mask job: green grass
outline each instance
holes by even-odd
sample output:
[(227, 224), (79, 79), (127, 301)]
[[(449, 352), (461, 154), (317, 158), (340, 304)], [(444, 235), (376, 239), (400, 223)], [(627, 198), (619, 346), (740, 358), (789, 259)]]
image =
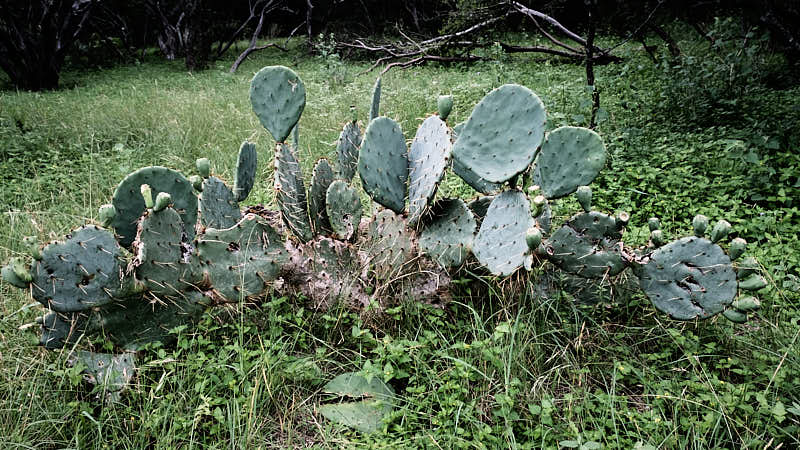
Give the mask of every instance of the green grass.
[[(48, 352), (32, 345), (32, 332), (17, 329), (41, 313), (19, 290), (0, 284), (0, 448), (284, 448), (293, 446), (407, 448), (601, 446), (612, 448), (794, 447), (800, 444), (800, 256), (798, 200), (800, 89), (763, 90), (739, 106), (735, 116), (703, 127), (681, 120), (680, 111), (672, 110), (661, 72), (632, 44), (621, 49), (626, 63), (596, 68), (604, 109), (598, 129), (609, 149), (609, 165), (594, 186), (595, 202), (601, 209), (633, 213), (626, 239), (633, 246), (647, 241), (646, 219), (658, 214), (670, 236), (689, 234), (694, 213), (729, 220), (764, 266), (771, 285), (760, 293), (764, 309), (743, 326), (719, 318), (704, 322), (675, 322), (656, 312), (641, 294), (631, 293), (623, 281), (599, 304), (576, 301), (546, 268), (504, 281), (483, 278), (462, 283), (445, 310), (408, 302), (377, 320), (366, 320), (347, 310), (316, 311), (304, 307), (301, 299), (269, 298), (263, 304), (212, 311), (196, 328), (178, 330), (177, 346), (149, 348), (142, 356), (142, 369), (120, 405), (104, 406), (76, 371), (65, 366), (65, 352)], [(180, 62), (147, 61), (140, 65), (64, 75), (66, 89), (40, 94), (0, 91), (0, 262), (23, 252), (22, 236), (35, 235), (44, 241), (61, 237), (72, 228), (91, 220), (125, 174), (145, 165), (168, 165), (191, 175), (196, 157), (209, 157), (216, 172), (231, 181), (240, 141), (251, 138), (259, 146), (260, 180), (247, 203), (272, 203), (270, 139), (249, 108), (248, 81), (261, 66), (275, 64), (292, 66), (305, 81), (309, 100), (302, 118), (300, 159), (307, 177), (317, 156), (334, 157), (334, 142), (354, 105), (362, 121), (367, 115), (374, 75), (354, 76), (369, 65), (309, 58), (296, 48), (289, 53), (261, 52), (230, 76), (227, 60), (204, 72), (188, 74)], [(491, 89), (509, 81), (529, 86), (548, 108), (549, 126), (585, 125), (588, 108), (582, 68), (524, 56), (468, 66), (430, 66), (390, 72), (383, 79), (382, 112), (400, 122), (407, 138), (435, 107), (438, 93), (454, 93), (453, 124), (465, 120), (474, 104)], [(339, 373), (355, 370), (385, 378), (399, 393), (399, 405), (381, 433), (368, 436), (333, 425), (316, 413), (321, 385)], [(461, 182), (449, 174), (439, 195), (472, 195)], [(578, 209), (576, 202), (567, 199), (555, 207), (559, 221)]]

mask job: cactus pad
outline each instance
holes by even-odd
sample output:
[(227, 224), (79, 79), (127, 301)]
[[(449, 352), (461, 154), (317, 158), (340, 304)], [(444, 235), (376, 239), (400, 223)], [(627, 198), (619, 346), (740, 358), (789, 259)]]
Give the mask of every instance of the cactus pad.
[(437, 104), (439, 117), (444, 121), (448, 118), (452, 110), (453, 106), (453, 95), (441, 95), (438, 97)]
[(397, 213), (401, 213), (405, 207), (406, 189), (406, 182), (408, 178), (408, 162), (406, 144), (399, 124), (387, 117), (379, 117), (371, 122), (367, 128), (360, 152), (358, 163), (359, 172), (365, 190), (373, 200)]
[(336, 180), (328, 187), (326, 198), (326, 203), (327, 215), (330, 221), (331, 226), (338, 239), (347, 240), (354, 238), (358, 230), (362, 214), (362, 207), (359, 194), (357, 190), (341, 180)]
[(617, 229), (615, 217), (595, 211), (577, 214), (554, 233), (545, 243), (545, 248), (551, 261), (565, 271), (586, 278), (599, 278), (616, 275), (626, 268), (626, 261), (622, 255), (621, 235)]
[(594, 131), (585, 128), (575, 127), (560, 127), (549, 133), (544, 143), (536, 163), (537, 169), (535, 174), (540, 178), (534, 181), (541, 186), (544, 195), (549, 199), (559, 198), (575, 192), (578, 187), (590, 184), (595, 178), (605, 164), (606, 158), (605, 148), (601, 139)]
[(116, 211), (112, 224), (122, 246), (129, 247), (135, 238), (137, 222), (139, 218), (145, 210), (145, 203), (139, 187), (144, 184), (149, 185), (154, 196), (161, 192), (168, 192), (171, 196), (175, 210), (180, 214), (190, 239), (194, 237), (194, 228), (197, 220), (198, 202), (191, 183), (180, 173), (171, 169), (157, 166), (141, 168), (126, 176), (115, 190), (112, 201)]
[(309, 201), (309, 214), (314, 233), (317, 234), (322, 234), (331, 230), (331, 226), (326, 209), (326, 197), (328, 189), (334, 179), (334, 175), (330, 165), (326, 159), (323, 158), (318, 160), (314, 167), (311, 181)]
[(17, 275), (15, 271), (11, 265), (5, 265), (0, 272), (3, 280), (16, 287), (22, 289), (27, 289), (31, 283), (22, 279)]
[(409, 170), (409, 186), (408, 190), (409, 202), (409, 223), (413, 225), (420, 219), (436, 192), (437, 187), (446, 169), (452, 147), (450, 132), (445, 122), (436, 115), (432, 115), (421, 124), (412, 143), (408, 156)]
[(290, 147), (285, 144), (278, 144), (276, 149), (274, 183), (278, 203), (283, 221), (295, 236), (304, 242), (310, 241), (313, 236), (307, 208), (307, 202), (306, 191), (299, 163)]
[(539, 98), (527, 88), (517, 85), (503, 85), (487, 94), (476, 106), (465, 124), (458, 134), (458, 138), (453, 149), (454, 156), (476, 175), (490, 182), (501, 183), (526, 170), (532, 161), (542, 141), (546, 119), (544, 106)]
[(158, 212), (152, 211), (141, 218), (137, 237), (133, 245), (136, 256), (134, 264), (137, 279), (144, 283), (147, 289), (158, 296), (173, 296), (178, 295), (199, 280), (192, 279), (189, 263), (191, 249), (186, 242), (186, 235), (179, 214), (171, 207)]
[(247, 215), (236, 225), (227, 229), (217, 230), (207, 229), (203, 235), (198, 236), (197, 247), (200, 261), (220, 301), (233, 302), (265, 291), (267, 283), (277, 278), (288, 257), (280, 235), (257, 215)]
[(87, 225), (71, 232), (64, 242), (51, 242), (42, 251), (42, 259), (36, 263), (33, 270), (32, 293), (34, 298), (45, 306), (57, 312), (69, 312), (83, 310), (113, 302), (125, 291), (123, 272), (127, 264), (125, 256), (112, 233), (92, 225)]
[(336, 149), (338, 161), (338, 177), (348, 182), (350, 182), (355, 174), (358, 166), (359, 150), (361, 143), (361, 131), (356, 121), (346, 123), (337, 141), (337, 145)]
[(424, 217), (423, 226), (419, 239), (419, 245), (421, 250), (429, 255), (444, 267), (452, 267), (461, 265), (465, 259), (472, 245), (477, 226), (476, 221), (472, 213), (465, 203), (459, 199), (445, 199), (434, 204), (430, 213), (431, 218)]
[(43, 316), (41, 322), (41, 328), (40, 345), (48, 349), (59, 349), (73, 344), (85, 333), (88, 320), (88, 312), (59, 313), (52, 310)]
[(365, 248), (369, 256), (369, 262), (374, 272), (379, 279), (386, 279), (398, 273), (413, 253), (413, 243), (403, 220), (390, 210), (383, 210), (370, 221)]
[(466, 182), (471, 187), (480, 193), (489, 195), (499, 193), (502, 189), (502, 183), (492, 183), (482, 178), (474, 172), (465, 164), (454, 155), (453, 160), (453, 172)]
[(261, 123), (279, 144), (284, 142), (298, 122), (305, 106), (306, 100), (306, 90), (304, 84), (295, 72), (288, 68), (281, 66), (270, 66), (262, 69), (256, 74), (251, 82), (250, 95), (253, 110)]
[(534, 226), (534, 221), (530, 214), (530, 205), (525, 193), (513, 190), (504, 192), (495, 197), (489, 207), (476, 236), (473, 246), (473, 251), (478, 260), (494, 275), (507, 275), (512, 273), (524, 264), (529, 265), (531, 257), (526, 240), (526, 234), (528, 229)]
[(691, 320), (697, 318), (707, 318), (723, 311), (734, 299), (737, 293), (737, 281), (730, 259), (719, 246), (704, 238), (692, 236), (674, 241), (654, 251), (650, 256), (650, 261), (642, 267), (640, 278), (641, 286), (656, 308), (678, 320)]
[(220, 179), (214, 176), (210, 176), (202, 181), (202, 193), (200, 196), (200, 219), (201, 223), (204, 227), (217, 228), (227, 228), (237, 223), (241, 217), (241, 212), (234, 192)]
[(257, 153), (255, 144), (245, 141), (240, 147), (236, 169), (236, 176), (233, 191), (237, 202), (241, 202), (245, 200), (254, 186), (257, 168)]

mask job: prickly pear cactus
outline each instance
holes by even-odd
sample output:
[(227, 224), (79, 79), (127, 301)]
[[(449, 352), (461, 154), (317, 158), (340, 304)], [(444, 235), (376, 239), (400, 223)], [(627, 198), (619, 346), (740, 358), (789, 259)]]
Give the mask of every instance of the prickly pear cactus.
[(531, 163), (542, 141), (546, 119), (544, 106), (539, 98), (527, 88), (517, 85), (504, 85), (488, 93), (476, 106), (461, 130), (453, 149), (454, 157), (481, 178), (493, 183), (501, 183), (526, 170)]
[(434, 204), (428, 218), (424, 218), (422, 222), (422, 229), (419, 239), (419, 246), (422, 251), (430, 256), (444, 267), (455, 267), (463, 264), (472, 246), (477, 225), (473, 214), (464, 202), (459, 199), (444, 199)]
[(548, 258), (559, 267), (567, 272), (587, 278), (599, 278), (617, 275), (628, 266), (623, 253), (623, 247), (621, 241), (621, 232), (614, 217), (597, 211), (578, 213), (554, 233), (544, 244)]
[(256, 74), (251, 82), (250, 95), (253, 110), (262, 124), (278, 143), (284, 143), (299, 120), (305, 106), (306, 98), (306, 90), (304, 84), (295, 72), (288, 68), (281, 66), (270, 66), (262, 69)]
[(32, 272), (31, 292), (34, 298), (46, 307), (58, 312), (70, 312), (83, 310), (108, 304), (125, 295), (131, 289), (128, 277), (123, 276), (127, 262), (126, 252), (120, 247), (112, 233), (93, 225), (87, 225), (73, 231), (63, 242), (54, 242), (47, 245), (42, 251), (42, 259), (34, 265)]
[(314, 166), (311, 183), (309, 201), (309, 214), (313, 230), (315, 234), (321, 234), (331, 231), (331, 226), (326, 207), (326, 196), (329, 187), (334, 180), (334, 173), (327, 159), (321, 158)]
[(335, 180), (329, 187), (327, 191), (326, 202), (327, 214), (330, 220), (330, 224), (337, 238), (343, 240), (350, 240), (355, 238), (361, 220), (362, 212), (362, 207), (360, 197), (358, 191), (341, 180)]
[(514, 190), (509, 190), (500, 194), (493, 199), (480, 226), (473, 245), (473, 252), (481, 264), (487, 267), (490, 272), (495, 275), (509, 275), (524, 265), (529, 268), (533, 260), (525, 238), (527, 230), (534, 225), (534, 221), (530, 214), (530, 206), (529, 201), (524, 193)]
[(303, 242), (309, 241), (313, 236), (307, 208), (307, 198), (301, 170), (298, 162), (290, 146), (283, 144), (278, 144), (276, 149), (274, 183), (278, 203), (283, 221), (295, 236)]
[(388, 280), (393, 276), (399, 274), (402, 268), (412, 255), (414, 244), (404, 221), (390, 210), (383, 210), (375, 216), (369, 225), (368, 234), (363, 245), (369, 257), (369, 265), (378, 280)]
[(190, 264), (191, 250), (186, 238), (186, 233), (179, 214), (173, 209), (168, 207), (160, 211), (150, 210), (140, 219), (138, 235), (133, 245), (135, 252), (134, 263), (136, 278), (145, 285), (147, 290), (158, 296), (181, 296), (183, 292), (199, 281), (194, 275)]
[(358, 169), (365, 190), (374, 201), (398, 213), (402, 213), (405, 207), (406, 191), (406, 184), (408, 177), (408, 162), (406, 144), (399, 124), (387, 117), (378, 117), (371, 122), (367, 128), (360, 152), (358, 163)]
[(542, 188), (545, 197), (550, 199), (559, 198), (575, 192), (578, 187), (590, 184), (599, 173), (606, 161), (606, 155), (605, 148), (600, 137), (593, 131), (585, 128), (575, 127), (560, 127), (549, 133), (542, 147), (536, 163), (537, 169), (536, 174), (541, 178), (533, 180)]
[(360, 129), (356, 121), (346, 123), (337, 141), (337, 145), (336, 149), (338, 161), (338, 178), (348, 182), (352, 180), (358, 168), (359, 150), (362, 141)]
[(112, 202), (116, 212), (111, 224), (119, 238), (120, 245), (127, 248), (131, 245), (136, 236), (137, 221), (146, 208), (140, 189), (141, 185), (150, 185), (153, 197), (162, 191), (170, 194), (176, 211), (178, 211), (185, 225), (189, 239), (194, 237), (198, 208), (198, 201), (191, 183), (179, 172), (159, 166), (141, 168), (125, 177), (116, 189), (113, 195)]
[(439, 116), (433, 115), (424, 120), (413, 141), (408, 155), (409, 173), (409, 187), (408, 191), (409, 203), (409, 221), (413, 226), (419, 221), (436, 192), (437, 187), (444, 174), (450, 158), (450, 153), (452, 148), (450, 132), (445, 122)]
[(236, 176), (233, 191), (237, 202), (242, 202), (247, 198), (255, 183), (257, 167), (257, 153), (255, 144), (245, 141), (240, 147), (236, 169)]
[(202, 192), (200, 195), (200, 221), (203, 227), (218, 228), (226, 228), (231, 226), (238, 222), (241, 217), (241, 213), (235, 193), (220, 179), (214, 176), (210, 176), (202, 181)]

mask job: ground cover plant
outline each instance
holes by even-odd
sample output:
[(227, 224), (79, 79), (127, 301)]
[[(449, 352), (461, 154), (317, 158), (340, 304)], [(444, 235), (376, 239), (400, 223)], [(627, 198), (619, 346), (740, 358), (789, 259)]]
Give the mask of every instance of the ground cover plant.
[[(622, 280), (593, 300), (542, 267), (535, 283), (525, 277), (499, 282), (484, 275), (485, 283), (466, 282), (446, 310), (406, 302), (390, 310), (376, 323), (346, 309), (318, 311), (293, 298), (278, 297), (258, 306), (239, 305), (205, 316), (200, 326), (176, 328), (177, 346), (149, 348), (135, 386), (115, 408), (102, 407), (82, 383), (79, 370), (65, 366), (63, 359), (24, 345), (16, 327), (36, 315), (19, 294), (4, 290), (3, 385), (7, 391), (2, 422), (9, 442), (83, 446), (90, 443), (137, 447), (153, 443), (162, 446), (189, 444), (254, 446), (380, 444), (391, 446), (507, 446), (512, 443), (534, 446), (699, 446), (793, 442), (797, 423), (796, 309), (792, 289), (798, 269), (792, 231), (797, 229), (791, 171), (767, 175), (782, 187), (763, 199), (751, 198), (748, 158), (775, 155), (796, 143), (796, 136), (770, 136), (776, 129), (730, 128), (687, 132), (655, 117), (644, 123), (642, 110), (653, 103), (658, 79), (631, 64), (607, 69), (609, 103), (599, 127), (608, 148), (613, 176), (599, 176), (593, 202), (610, 209), (625, 208), (640, 225), (661, 210), (676, 224), (663, 232), (690, 235), (693, 212), (729, 219), (738, 235), (761, 244), (754, 249), (772, 282), (760, 295), (766, 307), (747, 326), (735, 328), (724, 322), (679, 323), (654, 316), (646, 298), (631, 293)], [(147, 67), (149, 94), (131, 89), (138, 72), (122, 68), (102, 74), (71, 92), (50, 94), (50, 112), (32, 96), (4, 93), (4, 103), (11, 105), (3, 120), (11, 170), (4, 172), (5, 229), (12, 231), (3, 246), (9, 257), (27, 252), (21, 237), (36, 234), (43, 242), (64, 234), (82, 217), (93, 218), (117, 181), (141, 164), (162, 164), (190, 173), (197, 157), (210, 157), (223, 178), (233, 179), (232, 161), (243, 136), (251, 135), (259, 149), (272, 146), (250, 113), (244, 90), (253, 71), (267, 61), (254, 61), (249, 75), (240, 77), (208, 73), (189, 78), (165, 65)], [(394, 74), (384, 79), (384, 114), (395, 117), (405, 129), (415, 129), (422, 116), (435, 110), (436, 94), (452, 89), (456, 102), (452, 116), (460, 123), (485, 93), (509, 80), (534, 88), (549, 107), (548, 130), (582, 121), (580, 71), (522, 61), (465, 68), (428, 68)], [(307, 175), (315, 155), (334, 157), (335, 142), (352, 104), (366, 116), (372, 80), (357, 79), (334, 90), (328, 85), (321, 61), (269, 60), (293, 66), (322, 103), (309, 102), (300, 124), (304, 138), (297, 150)], [(386, 433), (364, 435), (324, 423), (316, 412), (320, 387), (336, 374), (355, 370), (385, 380), (400, 394), (400, 405), (384, 425)], [(791, 111), (790, 92), (777, 92), (752, 107)], [(462, 196), (471, 191), (456, 177), (447, 176), (439, 189), (443, 196)], [(272, 193), (264, 183), (249, 195), (247, 203), (270, 203)], [(643, 225), (625, 235), (631, 245), (642, 245), (651, 232)], [(700, 155), (696, 149), (728, 150), (732, 158), (718, 166), (718, 156)], [(553, 212), (557, 224), (578, 205), (568, 203)], [(59, 117), (64, 110), (83, 111), (87, 117)], [(41, 177), (23, 184), (24, 170)], [(59, 199), (62, 184), (76, 194)], [(271, 170), (262, 166), (260, 178), (270, 179)], [(104, 105), (118, 115), (95, 113)], [(175, 98), (158, 101), (164, 89)], [(702, 195), (712, 187), (720, 197)], [(84, 125), (72, 128), (64, 120)]]

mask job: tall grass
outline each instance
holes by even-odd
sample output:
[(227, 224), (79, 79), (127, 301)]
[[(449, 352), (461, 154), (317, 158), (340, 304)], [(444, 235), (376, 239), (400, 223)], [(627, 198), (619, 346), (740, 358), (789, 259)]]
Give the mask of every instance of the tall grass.
[[(800, 359), (798, 297), (798, 212), (796, 204), (778, 199), (755, 204), (748, 195), (754, 185), (747, 162), (730, 149), (731, 141), (770, 137), (774, 130), (747, 122), (700, 129), (679, 128), (654, 112), (663, 85), (657, 72), (636, 47), (627, 46), (624, 64), (596, 69), (605, 111), (598, 129), (608, 147), (611, 162), (595, 187), (596, 203), (603, 209), (632, 211), (629, 243), (644, 243), (646, 217), (661, 215), (670, 234), (688, 233), (695, 212), (729, 220), (751, 242), (773, 283), (761, 294), (765, 309), (746, 325), (735, 326), (723, 320), (681, 323), (663, 318), (623, 280), (603, 291), (599, 302), (576, 298), (570, 283), (544, 268), (507, 280), (465, 277), (446, 309), (407, 303), (370, 322), (344, 309), (317, 311), (304, 308), (302, 299), (268, 298), (260, 305), (239, 305), (209, 313), (198, 327), (180, 329), (175, 347), (154, 346), (143, 352), (141, 371), (120, 404), (106, 406), (65, 361), (65, 352), (47, 352), (32, 345), (30, 332), (17, 329), (41, 313), (21, 291), (0, 284), (0, 446), (11, 448), (203, 448), (368, 447), (372, 448), (539, 447), (625, 448), (790, 447), (800, 445)], [(365, 121), (375, 74), (356, 76), (368, 64), (346, 62), (344, 82), (324, 62), (296, 51), (256, 54), (233, 75), (226, 73), (226, 62), (204, 72), (189, 74), (178, 64), (159, 61), (89, 73), (66, 73), (68, 88), (44, 94), (0, 91), (0, 230), (0, 261), (24, 252), (21, 238), (31, 234), (48, 241), (95, 217), (124, 175), (144, 165), (166, 165), (191, 174), (197, 157), (209, 157), (215, 173), (231, 181), (238, 145), (246, 138), (258, 144), (260, 180), (247, 203), (273, 203), (271, 140), (250, 110), (248, 80), (263, 65), (281, 64), (293, 67), (307, 84), (308, 102), (300, 124), (300, 158), (307, 176), (317, 156), (334, 157), (334, 141), (354, 110)], [(408, 139), (425, 116), (434, 111), (437, 94), (455, 94), (454, 124), (466, 119), (473, 105), (489, 90), (508, 81), (526, 85), (539, 95), (548, 109), (549, 127), (584, 124), (588, 113), (582, 68), (524, 56), (468, 66), (429, 66), (389, 72), (383, 79), (382, 113), (399, 121)], [(400, 400), (383, 433), (367, 436), (332, 425), (315, 412), (320, 385), (340, 372), (363, 369), (392, 383)], [(792, 114), (800, 97), (796, 89), (752, 100), (761, 111)], [(472, 195), (460, 180), (448, 175), (439, 195)], [(558, 222), (577, 209), (569, 199), (556, 206)], [(778, 153), (789, 153), (797, 132), (778, 144)]]

